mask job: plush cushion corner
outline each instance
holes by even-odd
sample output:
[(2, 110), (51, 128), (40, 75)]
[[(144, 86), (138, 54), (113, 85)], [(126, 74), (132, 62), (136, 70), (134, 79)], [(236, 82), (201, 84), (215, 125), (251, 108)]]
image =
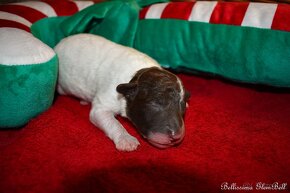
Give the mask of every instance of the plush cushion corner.
[(8, 128), (19, 127), (27, 123), (32, 118), (36, 116), (50, 107), (53, 101), (56, 83), (57, 79), (58, 63), (57, 57), (53, 50), (43, 43), (34, 37), (29, 33), (19, 29), (11, 28), (0, 28), (0, 79), (0, 128)]

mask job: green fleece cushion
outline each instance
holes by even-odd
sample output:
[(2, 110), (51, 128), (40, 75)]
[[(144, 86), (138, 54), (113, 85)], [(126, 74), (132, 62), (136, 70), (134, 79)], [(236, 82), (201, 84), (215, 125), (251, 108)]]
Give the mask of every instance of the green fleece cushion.
[(290, 87), (290, 33), (282, 31), (226, 25), (218, 25), (199, 22), (191, 22), (179, 20), (165, 20), (141, 20), (136, 34), (135, 43), (135, 48), (153, 57), (162, 65), (177, 70), (197, 73), (198, 72), (204, 72), (215, 75), (219, 75), (235, 81), (284, 87)]
[(0, 128), (8, 128), (19, 127), (27, 123), (32, 118), (49, 108), (53, 101), (54, 93), (57, 77), (57, 73), (58, 63), (57, 58), (53, 50), (34, 37), (29, 33), (19, 29), (11, 28), (0, 28), (0, 91)]
[(239, 2), (196, 1), (198, 2), (161, 3), (150, 6), (143, 9), (140, 14), (140, 19), (135, 37), (135, 42), (134, 47), (156, 59), (162, 66), (171, 68), (176, 70), (196, 73), (200, 72), (222, 77), (240, 82), (268, 85), (282, 87), (290, 87), (290, 9), (290, 5), (280, 4), (275, 4)]

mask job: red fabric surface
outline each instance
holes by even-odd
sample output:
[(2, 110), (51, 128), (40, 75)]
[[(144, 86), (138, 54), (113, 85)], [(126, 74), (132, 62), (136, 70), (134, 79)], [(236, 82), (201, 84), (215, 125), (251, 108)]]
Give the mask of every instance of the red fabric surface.
[(23, 24), (13, 21), (4, 19), (0, 19), (0, 27), (11, 27), (20, 29), (25, 30), (25, 31), (30, 32), (30, 28), (27, 26)]
[(48, 17), (45, 14), (40, 11), (37, 10), (26, 6), (12, 4), (8, 4), (6, 5), (1, 5), (0, 7), (0, 11), (2, 11), (18, 15), (19, 16), (24, 18), (32, 23), (33, 23), (45, 17)]
[(277, 9), (273, 20), (272, 27), (270, 28), (274, 29), (288, 31), (290, 31), (290, 17), (288, 16), (286, 16), (290, 14), (289, 4), (278, 4)]
[(245, 14), (249, 5), (249, 2), (242, 2), (244, 3), (238, 2), (231, 2), (230, 4), (225, 2), (218, 2), (212, 14), (209, 22), (211, 23), (220, 24), (236, 25), (240, 26), (241, 25)]
[(41, 0), (44, 2), (50, 5), (54, 10), (58, 16), (68, 16), (73, 14), (77, 12), (78, 10), (77, 6), (76, 5), (73, 1), (63, 1), (47, 0)]
[[(0, 193), (18, 193), (39, 192), (43, 193), (78, 192), (119, 192), (123, 193), (134, 192), (158, 193), (163, 192), (169, 193), (196, 192), (220, 192), (222, 182), (234, 183), (238, 185), (251, 184), (255, 188), (256, 183), (260, 182), (265, 183), (288, 183), (288, 190), (281, 192), (289, 192), (290, 176), (290, 93), (262, 92), (254, 89), (231, 84), (216, 80), (206, 79), (184, 75), (179, 75), (192, 95), (185, 118), (186, 136), (183, 142), (179, 147), (163, 150), (159, 150), (151, 146), (139, 136), (128, 121), (119, 118), (128, 131), (139, 139), (141, 145), (137, 151), (128, 153), (118, 152), (111, 141), (98, 129), (89, 122), (88, 117), (90, 106), (81, 106), (78, 100), (70, 97), (59, 96), (51, 108), (33, 120), (23, 128), (17, 130), (0, 131)], [(277, 192), (275, 191), (259, 191), (263, 192)]]
[(188, 19), (190, 16), (194, 3), (195, 2), (177, 2), (173, 3), (170, 3), (167, 5), (162, 13), (161, 18), (164, 19), (179, 19), (188, 20)]

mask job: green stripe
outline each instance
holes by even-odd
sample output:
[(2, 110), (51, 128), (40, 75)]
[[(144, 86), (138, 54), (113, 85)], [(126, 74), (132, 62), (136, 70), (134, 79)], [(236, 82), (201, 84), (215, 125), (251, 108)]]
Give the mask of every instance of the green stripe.
[(55, 55), (52, 59), (45, 63), (40, 64), (8, 66), (0, 65), (0, 128), (18, 127), (26, 124), (29, 120), (50, 107), (53, 101), (58, 70), (58, 65), (57, 56)]
[(191, 22), (171, 19), (155, 20), (148, 19), (146, 20), (140, 20), (135, 40), (135, 48), (146, 53), (156, 59), (161, 65), (170, 67), (177, 70), (199, 71), (222, 76), (226, 78), (243, 82), (256, 83), (284, 87), (290, 87), (290, 33), (281, 31), (225, 25), (210, 24), (198, 22)]

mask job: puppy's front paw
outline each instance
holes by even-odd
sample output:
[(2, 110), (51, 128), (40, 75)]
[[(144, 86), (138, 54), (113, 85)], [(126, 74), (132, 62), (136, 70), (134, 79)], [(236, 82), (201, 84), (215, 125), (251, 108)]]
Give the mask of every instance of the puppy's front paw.
[(118, 138), (118, 142), (116, 144), (116, 148), (120, 151), (133, 151), (137, 149), (137, 148), (140, 144), (138, 140), (134, 137), (128, 134), (123, 134)]

